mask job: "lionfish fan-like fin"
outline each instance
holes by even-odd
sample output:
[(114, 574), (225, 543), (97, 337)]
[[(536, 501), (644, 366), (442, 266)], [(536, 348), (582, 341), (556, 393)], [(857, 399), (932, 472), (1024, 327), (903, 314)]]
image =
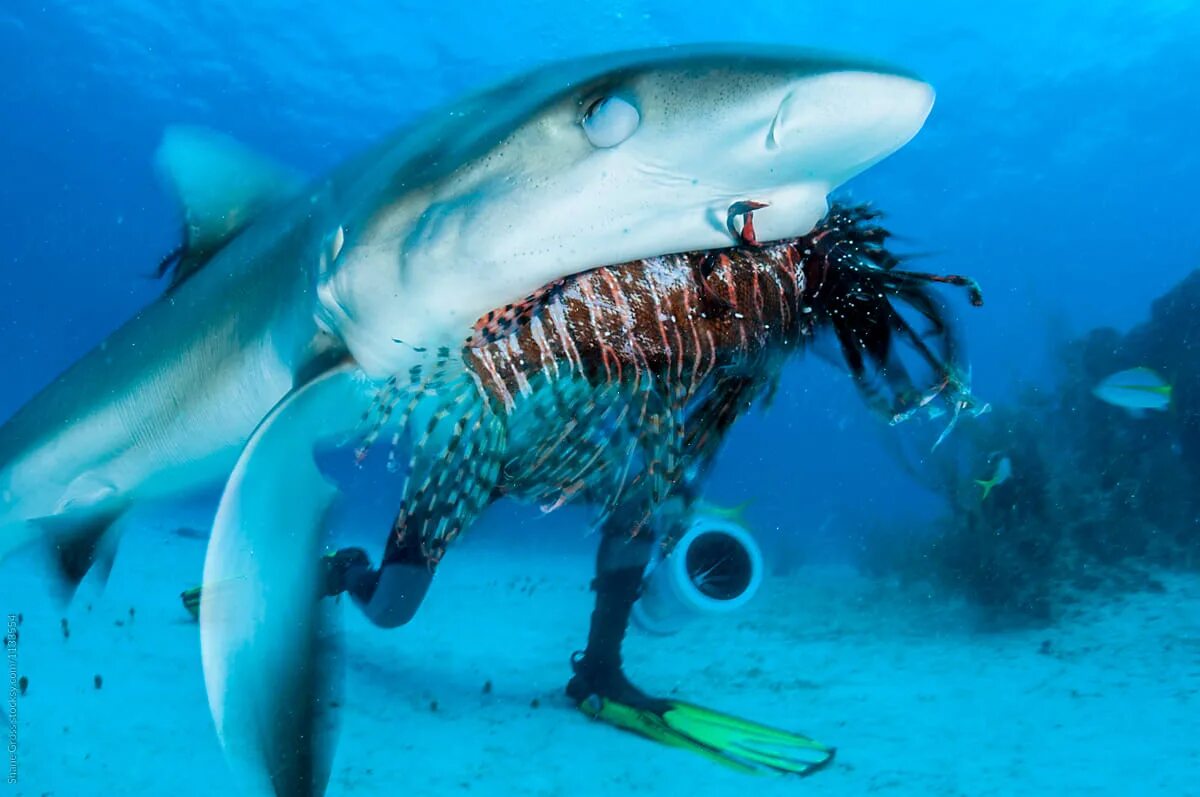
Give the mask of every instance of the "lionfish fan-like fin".
[(629, 407), (620, 436), (625, 443), (624, 457), (612, 461), (611, 470), (589, 484), (592, 501), (600, 507), (595, 523), (602, 523), (637, 493), (645, 514), (639, 518), (632, 518), (629, 533), (636, 536), (661, 502), (669, 496), (682, 477), (684, 434), (680, 403), (684, 388), (677, 382), (660, 382), (650, 379), (639, 379), (629, 392)]
[(779, 391), (782, 379), (782, 363), (774, 363), (771, 368), (769, 377), (765, 379), (761, 397), (759, 400), (763, 409), (768, 410), (772, 407)]
[(361, 414), (356, 455), (360, 461), (365, 458), (385, 429), (393, 429), (391, 458), (395, 456), (395, 449), (401, 434), (418, 408), (440, 392), (453, 393), (466, 387), (464, 368), (460, 360), (453, 358), (448, 348), (440, 348), (429, 362), (415, 365), (403, 374), (391, 377), (376, 392), (375, 401)]
[(508, 431), (508, 420), (479, 389), (467, 373), (463, 371), (458, 377), (442, 383), (435, 390), (423, 390), (402, 419), (411, 442), (411, 454), (408, 461), (403, 501), (393, 529), (398, 544), (415, 536), (425, 557), (435, 562), (440, 560), (447, 547), (489, 504), (498, 484)]
[(516, 447), (520, 454), (505, 465), (508, 480), (515, 490), (548, 486), (552, 492), (573, 487), (572, 477), (585, 472), (603, 460), (610, 446), (619, 444), (613, 433), (623, 419), (626, 403), (616, 382), (592, 386), (580, 377), (546, 380), (521, 401), (513, 415), (514, 438), (528, 444)]
[(769, 384), (769, 380), (750, 376), (739, 375), (722, 377), (689, 411), (685, 422), (688, 431), (685, 444), (689, 459), (688, 466), (706, 469), (734, 422), (752, 406), (756, 397)]
[(633, 487), (650, 481), (652, 501), (665, 497), (680, 474), (682, 427), (671, 387), (642, 373), (615, 380), (592, 381), (580, 375), (535, 378), (530, 393), (518, 401), (511, 416), (511, 437), (515, 456), (504, 464), (504, 489), (515, 497), (540, 503), (546, 512), (579, 498), (599, 508), (599, 522), (624, 501)]
[[(648, 424), (640, 444), (646, 464), (617, 497), (605, 503), (597, 522), (603, 522), (612, 514), (626, 511), (627, 506), (636, 505), (642, 514), (628, 518), (631, 534), (636, 535), (663, 502), (678, 494), (677, 487), (686, 480), (698, 479), (709, 466), (732, 423), (752, 405), (767, 383), (766, 379), (751, 377), (722, 377), (707, 383), (702, 390), (692, 394), (693, 402), (685, 409), (679, 400), (687, 393), (680, 387), (676, 393), (659, 394), (668, 410), (660, 416), (661, 423)], [(664, 552), (669, 552), (677, 541), (674, 536), (667, 534), (658, 540)]]
[[(894, 423), (905, 419), (937, 399), (953, 411), (976, 405), (963, 376), (966, 371), (961, 340), (951, 321), (951, 314), (931, 288), (938, 283), (966, 288), (972, 305), (982, 304), (982, 294), (973, 280), (955, 275), (944, 276), (900, 270), (901, 259), (885, 247), (890, 234), (877, 223), (880, 214), (866, 207), (835, 204), (824, 226), (826, 230), (814, 244), (814, 260), (820, 264), (810, 272), (819, 283), (817, 310), (823, 327), (831, 329), (840, 344), (844, 362), (869, 407)], [(926, 384), (915, 383), (904, 360), (905, 352), (931, 374)], [(928, 322), (929, 329), (918, 332), (899, 310), (903, 305)]]
[(519, 497), (540, 503), (546, 512), (581, 497), (603, 499), (619, 489), (619, 474), (628, 469), (637, 442), (630, 437), (628, 421), (633, 410), (632, 396), (621, 380), (594, 384), (580, 376), (544, 380), (519, 403), (513, 414), (514, 436), (525, 444), (512, 447), (519, 454), (504, 465), (508, 489)]

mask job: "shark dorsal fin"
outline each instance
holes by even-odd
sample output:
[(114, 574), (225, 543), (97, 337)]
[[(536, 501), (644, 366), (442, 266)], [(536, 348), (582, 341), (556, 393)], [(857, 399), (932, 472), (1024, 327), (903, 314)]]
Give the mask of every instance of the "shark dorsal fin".
[(179, 203), (184, 217), (184, 240), (181, 247), (160, 264), (160, 276), (170, 273), (172, 288), (192, 274), (251, 221), (267, 209), (294, 194), (303, 185), (303, 179), (298, 173), (251, 150), (228, 136), (200, 127), (176, 126), (166, 129), (155, 156), (155, 163), (161, 177)]

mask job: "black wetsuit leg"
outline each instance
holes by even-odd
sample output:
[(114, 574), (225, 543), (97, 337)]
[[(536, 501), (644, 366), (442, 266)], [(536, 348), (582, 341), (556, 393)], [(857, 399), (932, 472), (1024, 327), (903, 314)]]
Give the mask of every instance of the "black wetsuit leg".
[(644, 502), (631, 502), (613, 513), (602, 527), (603, 534), (596, 561), (596, 574), (592, 586), (596, 596), (586, 648), (573, 657), (574, 676), (567, 685), (567, 694), (579, 704), (593, 696), (605, 697), (625, 705), (643, 708), (656, 708), (661, 702), (646, 695), (629, 681), (623, 672), (621, 651), (633, 607), (640, 595), (646, 566), (652, 557), (657, 540), (672, 532), (685, 513), (683, 499), (674, 499), (655, 512), (650, 522), (644, 525), (637, 536), (631, 537), (629, 532), (645, 515)]

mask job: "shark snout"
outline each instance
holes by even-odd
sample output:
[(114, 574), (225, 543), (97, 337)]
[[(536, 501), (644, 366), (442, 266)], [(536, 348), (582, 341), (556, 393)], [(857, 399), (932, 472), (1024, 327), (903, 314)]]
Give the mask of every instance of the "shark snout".
[(769, 129), (767, 146), (789, 161), (806, 164), (815, 174), (835, 185), (860, 172), (903, 146), (920, 130), (932, 108), (935, 93), (930, 85), (917, 79), (900, 75), (862, 71), (838, 71), (812, 76), (794, 84), (781, 101)]

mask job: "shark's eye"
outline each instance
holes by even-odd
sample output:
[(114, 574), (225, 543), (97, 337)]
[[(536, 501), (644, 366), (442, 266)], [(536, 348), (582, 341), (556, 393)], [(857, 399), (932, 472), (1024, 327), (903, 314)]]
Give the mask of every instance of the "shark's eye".
[(616, 146), (629, 138), (638, 128), (640, 121), (639, 111), (629, 102), (617, 96), (607, 96), (594, 101), (584, 113), (581, 123), (586, 136), (592, 145), (598, 148), (608, 148)]

